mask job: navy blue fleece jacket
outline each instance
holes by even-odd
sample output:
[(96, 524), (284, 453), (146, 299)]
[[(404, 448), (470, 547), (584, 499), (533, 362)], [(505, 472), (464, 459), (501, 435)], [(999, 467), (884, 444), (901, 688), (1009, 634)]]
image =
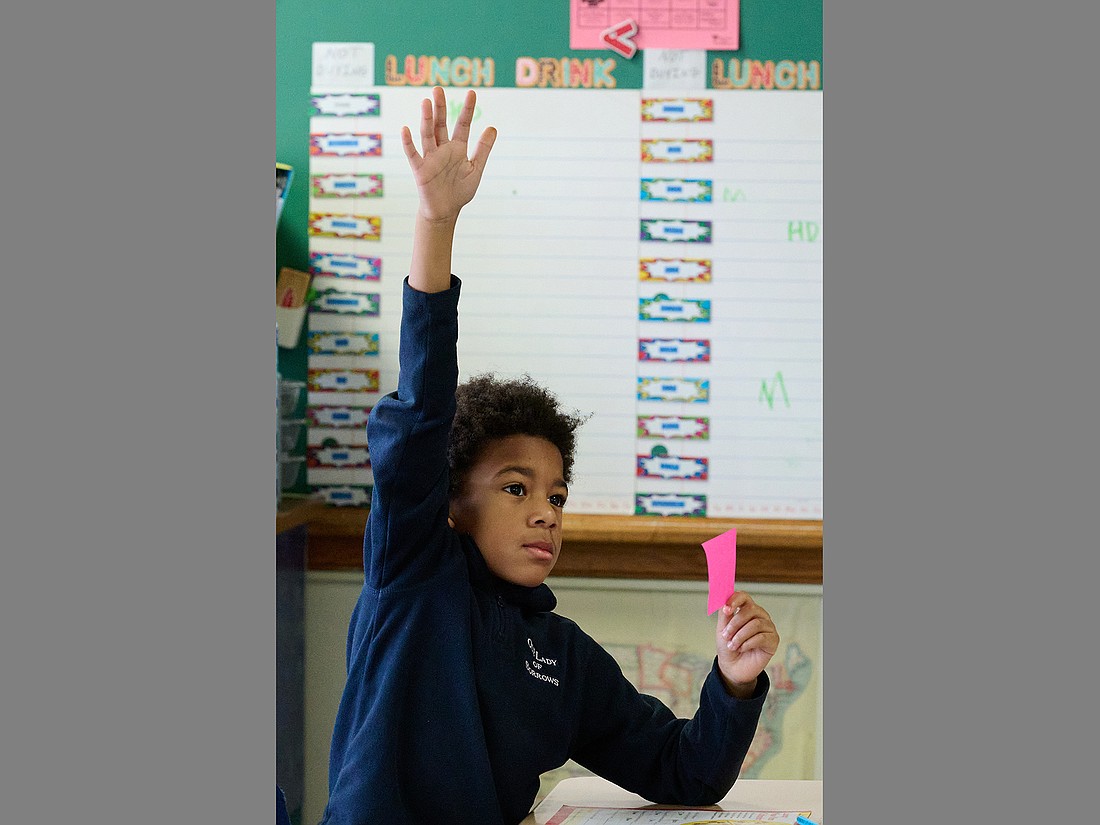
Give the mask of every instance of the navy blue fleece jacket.
[(447, 441), (456, 403), (459, 280), (454, 278), (448, 291), (425, 295), (404, 284), (398, 390), (382, 398), (370, 413), (368, 432), (375, 486), (364, 538), (365, 583), (351, 618), (347, 644), (347, 678), (332, 737), (325, 825), (429, 824), (513, 825), (529, 813), (543, 772), (559, 767), (569, 759), (654, 802), (690, 805), (714, 803), (735, 781), (755, 730), (769, 682), (763, 673), (753, 699), (739, 701), (726, 694), (714, 665), (702, 688), (700, 708), (692, 720), (679, 719), (659, 700), (636, 691), (611, 656), (571, 621), (552, 612), (557, 600), (545, 584), (532, 589), (504, 582), (489, 571), (473, 541), (448, 527)]

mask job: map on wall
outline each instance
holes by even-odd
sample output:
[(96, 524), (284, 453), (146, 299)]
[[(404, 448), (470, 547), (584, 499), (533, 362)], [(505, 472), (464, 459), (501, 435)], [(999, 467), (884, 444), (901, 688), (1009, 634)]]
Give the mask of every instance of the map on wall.
[[(654, 696), (662, 701), (680, 718), (690, 718), (698, 708), (700, 687), (711, 668), (711, 660), (691, 653), (680, 653), (646, 643), (637, 646), (604, 644), (628, 678), (640, 692)], [(767, 669), (771, 687), (756, 733), (740, 773), (740, 778), (757, 779), (769, 760), (779, 754), (783, 747), (783, 730), (786, 714), (792, 705), (806, 690), (812, 671), (812, 663), (797, 643), (790, 643), (783, 648)], [(564, 766), (543, 776), (544, 786), (551, 787), (562, 779), (575, 776), (591, 776), (591, 772), (570, 761)]]

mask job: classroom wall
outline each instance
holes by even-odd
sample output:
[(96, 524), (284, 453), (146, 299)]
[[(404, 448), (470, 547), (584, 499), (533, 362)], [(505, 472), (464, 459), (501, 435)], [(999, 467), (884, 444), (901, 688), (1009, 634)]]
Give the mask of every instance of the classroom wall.
[[(492, 88), (478, 89), (483, 104), (510, 97), (518, 56), (606, 57), (606, 51), (576, 52), (568, 47), (568, 23), (564, 8), (490, 2), (471, 7), (434, 0), (403, 6), (335, 0), (322, 6), (302, 0), (278, 0), (276, 155), (299, 170), (277, 236), (277, 267), (309, 268), (307, 218), (310, 209), (309, 170), (311, 47), (313, 42), (372, 42), (376, 50), (376, 82), (385, 84), (383, 61), (387, 55), (494, 56), (499, 70)], [(692, 683), (713, 654), (713, 622), (704, 613), (706, 582), (552, 579), (561, 612), (575, 619), (619, 658), (626, 674), (645, 681), (647, 692), (658, 693), (684, 715), (692, 713)], [(779, 685), (758, 754), (745, 775), (766, 778), (821, 778), (821, 587), (812, 585), (744, 585), (760, 596), (779, 624), (785, 647), (774, 661), (773, 682)], [(327, 759), (332, 723), (344, 683), (344, 654), (348, 619), (359, 592), (362, 573), (308, 572), (305, 599), (305, 779), (303, 823), (318, 822), (327, 797)], [(783, 4), (745, 6), (741, 10), (742, 44), (736, 52), (707, 52), (708, 73), (718, 58), (721, 73), (732, 74), (735, 60), (745, 65), (792, 60), (813, 67), (815, 82), (809, 91), (752, 90), (743, 103), (760, 107), (776, 96), (786, 105), (821, 96), (821, 0), (793, 0)], [(625, 90), (642, 88), (642, 59), (617, 61), (615, 90), (527, 89), (532, 101), (587, 94), (601, 101), (625, 97)], [(620, 320), (636, 325), (637, 277), (636, 271), (638, 174), (633, 166), (622, 191), (631, 199), (630, 247), (624, 287), (628, 305)], [(307, 346), (279, 350), (279, 368), (285, 378), (302, 379), (307, 375)], [(385, 201), (392, 203), (407, 182), (399, 153)], [(402, 91), (384, 87), (387, 116), (412, 110), (397, 104)], [(637, 105), (631, 109), (634, 130), (623, 157), (637, 157)], [(629, 364), (618, 372), (633, 379), (636, 337), (627, 336)], [(404, 251), (387, 255), (388, 272), (402, 273)], [(531, 122), (533, 113), (524, 104), (501, 109)], [(398, 215), (385, 215), (387, 240), (402, 226)], [(495, 150), (494, 160), (502, 169), (512, 141)], [(478, 205), (492, 206), (490, 180)], [(512, 237), (500, 219), (493, 226), (498, 236)], [(628, 480), (633, 476), (634, 450), (627, 450)], [(547, 784), (575, 769), (568, 767), (547, 778)], [(740, 208), (744, 203), (717, 203), (716, 209)], [(476, 211), (471, 211), (467, 231), (476, 230)], [(738, 135), (722, 126), (722, 137), (732, 139)], [(463, 252), (468, 269), (476, 258)], [(473, 236), (463, 236), (459, 243), (477, 242)], [(750, 399), (757, 400), (758, 377)], [(761, 118), (741, 118), (756, 125)], [(655, 664), (659, 676), (649, 678)]]
[[(713, 658), (713, 619), (705, 614), (706, 582), (553, 578), (548, 581), (558, 599), (557, 612), (570, 617), (610, 651), (641, 691), (657, 695), (683, 717), (692, 714), (697, 706), (698, 686)], [(742, 777), (769, 779), (821, 779), (821, 585), (740, 584), (772, 614), (781, 635), (781, 648), (768, 669), (774, 686)], [(348, 622), (362, 583), (362, 573), (314, 571), (307, 574), (305, 604), (305, 779), (302, 823), (318, 823), (327, 800), (327, 767), (329, 740), (345, 677), (345, 644)], [(543, 777), (542, 794), (561, 778), (585, 773), (572, 763)]]
[[(396, 134), (418, 108), (428, 77), (390, 67), (494, 61), (492, 75), (428, 73), (451, 90), (452, 105), (468, 82), (479, 90), (474, 133), (490, 122), (501, 130), (488, 173), (455, 241), (456, 274), (465, 279), (460, 365), (464, 376), (488, 370), (505, 377), (528, 371), (567, 405), (594, 416), (579, 434), (572, 512), (706, 515), (715, 518), (821, 518), (821, 1), (801, 0), (740, 8), (741, 46), (735, 51), (689, 51), (698, 60), (672, 71), (648, 48), (625, 60), (604, 49), (570, 49), (568, 4), (479, 3), (476, 7), (430, 0), (407, 7), (339, 0), (324, 4), (278, 0), (276, 157), (296, 171), (277, 236), (277, 265), (309, 270), (312, 255), (358, 255), (375, 263), (361, 282), (317, 263), (313, 287), (335, 292), (347, 314), (326, 300), (311, 306), (297, 347), (278, 350), (282, 377), (305, 381), (311, 370), (374, 369), (375, 385), (339, 395), (330, 386), (311, 386), (307, 404), (369, 406), (395, 384), (401, 279), (407, 266), (416, 196)], [(378, 101), (355, 117), (314, 103), (332, 81), (311, 62), (313, 44), (354, 43), (373, 49), (373, 84), (358, 88)], [(318, 455), (326, 442), (361, 448), (363, 433), (311, 426), (300, 449), (314, 455), (292, 491), (364, 496), (370, 468), (322, 463)], [(307, 345), (308, 335), (337, 331), (374, 335), (375, 353), (364, 359)], [(345, 196), (314, 182), (349, 174), (368, 176), (378, 184), (369, 195)], [(324, 138), (352, 131), (379, 139), (363, 157), (331, 150)], [(678, 115), (642, 107), (642, 100), (686, 96), (700, 105)], [(655, 417), (686, 418), (674, 444), (656, 444)], [(522, 84), (518, 67), (537, 62), (547, 68), (544, 85)], [(684, 176), (691, 180), (690, 192), (662, 193), (662, 186)], [(360, 231), (331, 225), (335, 216), (361, 218)], [(537, 312), (547, 323), (532, 325), (523, 319)], [(652, 147), (683, 140), (667, 152)]]

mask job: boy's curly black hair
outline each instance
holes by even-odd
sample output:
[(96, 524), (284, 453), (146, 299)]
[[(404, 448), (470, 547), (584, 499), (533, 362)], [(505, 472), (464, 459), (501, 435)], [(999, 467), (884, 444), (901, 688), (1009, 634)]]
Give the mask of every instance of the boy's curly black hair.
[(563, 480), (569, 483), (571, 479), (575, 447), (575, 431), (588, 417), (562, 411), (555, 395), (535, 382), (527, 375), (514, 379), (498, 379), (490, 372), (473, 377), (459, 385), (456, 391), (457, 408), (450, 435), (448, 454), (451, 492), (458, 490), (468, 471), (488, 441), (515, 435), (527, 435), (544, 438), (559, 449), (563, 463)]

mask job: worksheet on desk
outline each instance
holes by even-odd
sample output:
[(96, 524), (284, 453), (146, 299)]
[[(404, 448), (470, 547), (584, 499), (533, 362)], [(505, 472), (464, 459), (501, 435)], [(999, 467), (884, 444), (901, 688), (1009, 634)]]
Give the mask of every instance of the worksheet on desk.
[(733, 811), (625, 809), (576, 807), (565, 805), (547, 823), (547, 825), (621, 825), (627, 823), (631, 825), (711, 825), (715, 823), (725, 823), (735, 825), (757, 825), (761, 823), (786, 823), (794, 825), (799, 816), (809, 817), (811, 811)]

